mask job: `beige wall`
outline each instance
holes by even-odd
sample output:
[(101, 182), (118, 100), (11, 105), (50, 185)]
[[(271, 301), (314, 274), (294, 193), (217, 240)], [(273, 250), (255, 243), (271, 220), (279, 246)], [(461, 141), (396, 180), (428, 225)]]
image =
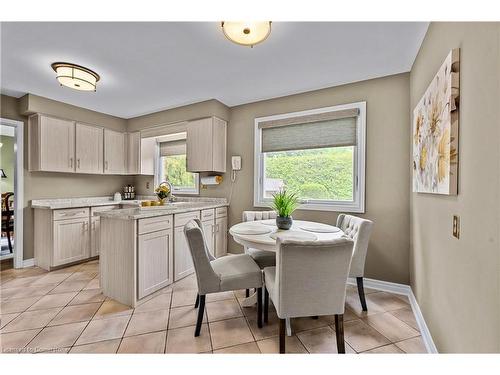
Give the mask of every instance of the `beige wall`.
[[(123, 185), (132, 181), (132, 177), (122, 176), (115, 176), (93, 175), (41, 172), (28, 172), (27, 167), (27, 117), (20, 114), (20, 101), (12, 97), (1, 95), (0, 113), (1, 117), (16, 120), (24, 121), (25, 127), (24, 137), (25, 141), (24, 158), (25, 163), (24, 180), (24, 259), (34, 258), (33, 239), (33, 213), (29, 203), (33, 199), (96, 196), (108, 195), (116, 191), (121, 191)], [(32, 109), (46, 114), (68, 118), (99, 125), (122, 131), (126, 131), (126, 121), (122, 119), (47, 99), (35, 96), (35, 105)]]
[[(439, 352), (500, 352), (499, 230), (500, 156), (499, 150), (500, 46), (500, 24), (474, 23), (431, 23), (410, 75), (411, 109), (415, 107), (440, 66), (451, 49), (460, 47), (459, 182), (459, 196), (443, 196), (411, 193), (411, 254), (410, 258), (411, 284)], [(461, 236), (459, 240), (452, 237), (452, 217), (455, 213), (461, 216)]]

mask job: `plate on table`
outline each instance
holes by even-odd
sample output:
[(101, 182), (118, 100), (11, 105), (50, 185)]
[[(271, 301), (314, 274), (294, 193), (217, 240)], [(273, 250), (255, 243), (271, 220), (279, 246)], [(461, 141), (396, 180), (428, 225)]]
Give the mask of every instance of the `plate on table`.
[(265, 225), (272, 226), (276, 226), (276, 219), (266, 219), (268, 220), (264, 220), (260, 221), (260, 223)]
[(301, 229), (309, 232), (324, 233), (335, 233), (340, 231), (341, 230), (337, 227), (330, 225), (321, 223), (311, 222), (301, 222), (296, 225)]
[(279, 231), (275, 232), (270, 235), (271, 238), (276, 239), (279, 237), (281, 239), (289, 240), (306, 241), (313, 241), (317, 239), (317, 236), (311, 233), (301, 231), (291, 230), (282, 230), (284, 231)]
[(231, 229), (234, 233), (242, 235), (257, 235), (266, 234), (272, 232), (272, 228), (268, 226), (262, 225), (258, 223), (252, 224), (254, 223), (246, 223), (248, 224), (243, 224), (236, 226)]

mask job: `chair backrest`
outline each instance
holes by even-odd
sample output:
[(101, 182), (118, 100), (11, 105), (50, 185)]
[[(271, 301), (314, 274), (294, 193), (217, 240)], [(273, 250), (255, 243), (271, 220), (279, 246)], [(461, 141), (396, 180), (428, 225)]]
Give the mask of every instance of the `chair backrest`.
[(329, 241), (304, 241), (278, 240), (278, 245), (275, 282), (273, 300), (280, 318), (338, 314), (343, 314), (344, 310), (347, 279), (351, 260), (354, 242), (346, 236)]
[(242, 218), (244, 222), (250, 221), (265, 220), (270, 219), (274, 219), (278, 216), (277, 215), (275, 211), (243, 211)]
[(201, 222), (195, 219), (188, 222), (184, 227), (184, 232), (192, 258), (196, 274), (199, 294), (202, 295), (212, 292), (218, 291), (220, 286), (220, 278), (214, 271), (210, 263), (210, 255), (202, 229)]
[(369, 220), (350, 215), (340, 214), (337, 219), (337, 226), (344, 231), (345, 235), (352, 239), (354, 242), (353, 258), (351, 264), (351, 269), (349, 275), (352, 277), (363, 277), (365, 262), (369, 241), (373, 226), (373, 222)]

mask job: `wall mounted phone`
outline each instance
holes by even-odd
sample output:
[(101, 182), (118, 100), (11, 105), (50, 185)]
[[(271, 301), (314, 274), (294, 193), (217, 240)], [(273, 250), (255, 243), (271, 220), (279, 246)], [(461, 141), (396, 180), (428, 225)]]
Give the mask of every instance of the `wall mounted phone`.
[(232, 156), (231, 163), (232, 161), (232, 169), (233, 171), (237, 171), (241, 170), (241, 156)]

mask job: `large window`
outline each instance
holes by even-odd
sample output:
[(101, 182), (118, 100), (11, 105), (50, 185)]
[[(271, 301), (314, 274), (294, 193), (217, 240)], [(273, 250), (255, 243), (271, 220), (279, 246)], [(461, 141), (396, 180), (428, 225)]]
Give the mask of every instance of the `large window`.
[(328, 210), (350, 212), (364, 212), (365, 102), (352, 104), (260, 118), (255, 120), (255, 171), (254, 202), (255, 206), (268, 206), (274, 193), (284, 188), (297, 194), (301, 202), (300, 209)]
[(164, 137), (159, 143), (159, 158), (157, 180), (158, 178), (158, 183), (167, 180), (173, 185), (173, 194), (199, 194), (199, 178), (197, 173), (191, 173), (186, 170), (186, 143), (185, 136), (180, 135), (181, 139), (174, 139), (180, 136), (173, 136), (174, 140), (168, 140), (168, 137)]

